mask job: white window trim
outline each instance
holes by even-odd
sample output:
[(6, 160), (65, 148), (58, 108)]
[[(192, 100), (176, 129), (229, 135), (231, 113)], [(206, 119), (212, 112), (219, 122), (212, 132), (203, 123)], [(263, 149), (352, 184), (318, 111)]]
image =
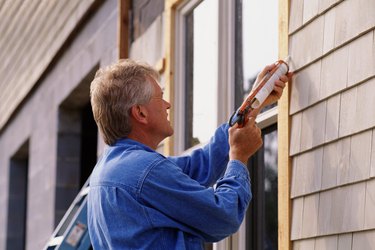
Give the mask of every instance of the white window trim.
[(219, 42), (218, 46), (219, 50), (218, 55), (219, 66), (218, 75), (218, 108), (219, 106), (218, 122), (221, 123), (227, 122), (235, 109), (235, 35), (235, 1), (219, 0)]
[(258, 115), (258, 116), (256, 119), (257, 124), (260, 129), (263, 129), (277, 123), (278, 106), (276, 106), (272, 108)]
[(175, 63), (174, 96), (174, 123), (175, 133), (174, 150), (175, 154), (180, 154), (184, 152), (185, 136), (185, 78), (184, 80), (185, 72), (185, 28), (185, 22), (184, 22), (186, 15), (196, 7), (203, 0), (187, 0), (180, 5), (176, 8), (175, 23), (175, 57), (174, 59)]

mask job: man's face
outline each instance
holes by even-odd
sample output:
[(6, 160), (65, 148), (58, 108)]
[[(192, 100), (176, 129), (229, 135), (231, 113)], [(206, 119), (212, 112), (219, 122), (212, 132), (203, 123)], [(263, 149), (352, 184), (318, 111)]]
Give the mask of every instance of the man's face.
[(172, 128), (168, 119), (168, 110), (171, 106), (169, 102), (165, 101), (163, 98), (163, 92), (156, 80), (150, 77), (150, 84), (152, 84), (154, 91), (151, 99), (149, 103), (145, 107), (148, 112), (148, 118), (149, 126), (150, 130), (155, 137), (158, 137), (161, 141), (167, 137), (171, 136), (174, 132)]

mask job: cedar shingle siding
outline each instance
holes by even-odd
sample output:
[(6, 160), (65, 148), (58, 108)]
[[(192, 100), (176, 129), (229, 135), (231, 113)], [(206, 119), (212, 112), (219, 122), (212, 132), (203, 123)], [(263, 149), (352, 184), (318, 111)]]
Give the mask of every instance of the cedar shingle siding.
[(289, 49), (296, 72), (291, 89), (290, 115), (291, 123), (290, 154), (292, 158), (292, 181), (291, 185), (292, 211), (292, 223), (291, 236), (294, 249), (374, 249), (375, 217), (372, 212), (375, 207), (374, 163), (375, 159), (375, 78), (375, 42), (374, 38), (375, 18), (375, 1), (371, 0), (320, 1), (302, 0), (291, 0)]

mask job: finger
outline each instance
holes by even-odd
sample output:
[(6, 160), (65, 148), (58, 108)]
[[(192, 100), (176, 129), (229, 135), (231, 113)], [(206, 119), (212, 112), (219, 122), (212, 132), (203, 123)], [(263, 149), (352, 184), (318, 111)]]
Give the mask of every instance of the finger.
[(284, 82), (284, 83), (288, 82), (289, 79), (287, 75), (283, 75), (280, 77), (280, 81)]
[(259, 74), (260, 77), (263, 77), (277, 65), (274, 64), (269, 65), (265, 66), (265, 67)]
[(283, 88), (277, 87), (275, 85), (274, 91), (273, 89), (273, 93), (277, 95), (279, 98), (281, 96), (283, 92)]
[(250, 112), (248, 116), (254, 118), (255, 120), (260, 111), (259, 108), (256, 108), (251, 111)]
[(275, 82), (275, 87), (285, 88), (284, 87), (286, 86), (286, 82), (280, 81), (282, 80), (278, 80), (276, 81)]
[(260, 148), (263, 144), (263, 140), (264, 139), (260, 138), (259, 146)]
[(287, 84), (281, 81), (276, 81), (274, 87), (274, 89), (272, 90), (279, 92), (280, 92), (281, 89), (281, 93), (283, 89), (284, 89), (286, 85)]
[(248, 123), (251, 125), (255, 125), (256, 124), (255, 117), (250, 116), (248, 120)]
[(229, 127), (228, 131), (230, 134), (232, 130), (233, 131), (239, 128), (237, 127), (239, 126), (238, 123), (235, 123), (233, 126)]
[(257, 125), (256, 128), (255, 132), (257, 136), (261, 137), (261, 130)]
[(261, 139), (262, 135), (262, 130), (257, 126), (255, 126), (252, 130), (253, 135), (257, 138)]

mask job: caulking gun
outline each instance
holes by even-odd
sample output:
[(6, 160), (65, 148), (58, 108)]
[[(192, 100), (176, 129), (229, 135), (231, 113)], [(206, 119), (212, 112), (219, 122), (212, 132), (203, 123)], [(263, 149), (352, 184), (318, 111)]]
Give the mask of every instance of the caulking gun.
[(273, 90), (275, 83), (282, 75), (286, 75), (289, 70), (289, 66), (284, 60), (280, 60), (274, 63), (276, 66), (263, 77), (252, 90), (247, 97), (238, 110), (234, 112), (229, 121), (229, 125), (233, 126), (238, 122), (238, 127), (242, 127), (246, 124), (249, 115), (251, 111), (259, 107), (266, 99)]

